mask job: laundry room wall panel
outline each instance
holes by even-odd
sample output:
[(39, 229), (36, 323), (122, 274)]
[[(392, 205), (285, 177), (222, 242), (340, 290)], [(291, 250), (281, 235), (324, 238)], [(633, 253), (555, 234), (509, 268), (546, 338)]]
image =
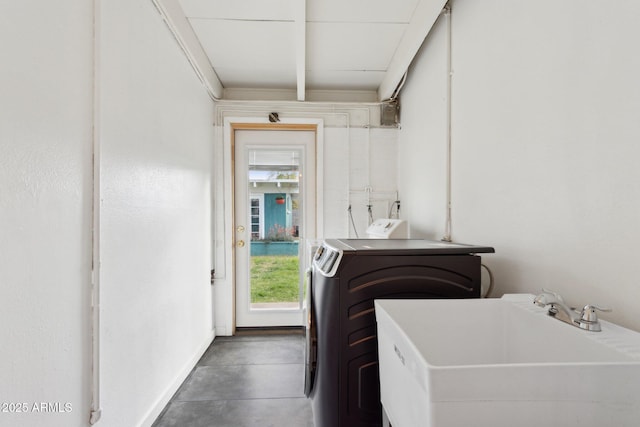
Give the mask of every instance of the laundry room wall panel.
[(380, 218), (388, 218), (390, 212), (395, 216), (396, 210), (390, 211), (396, 199), (401, 201), (401, 196), (398, 191), (398, 151), (397, 140), (398, 130), (395, 128), (381, 128), (373, 130), (370, 134), (370, 184), (372, 191), (371, 203), (372, 207), (372, 215), (374, 220)]
[(334, 237), (343, 236), (356, 237), (349, 215), (348, 209), (351, 205), (351, 213), (359, 237), (365, 237), (365, 231), (369, 223), (368, 205), (372, 205), (372, 214), (374, 219), (388, 216), (389, 204), (395, 200), (397, 189), (397, 128), (351, 128), (348, 133), (349, 139), (342, 149), (336, 149), (335, 144), (329, 145), (325, 148), (333, 161), (325, 163), (326, 176), (331, 176), (332, 183), (324, 191), (342, 191), (342, 203), (332, 204), (325, 207), (325, 237)]
[[(351, 205), (351, 212), (343, 211), (340, 217), (348, 219), (348, 230), (341, 230), (342, 234), (336, 235), (331, 237), (345, 236), (354, 237), (364, 237), (364, 231), (368, 224), (368, 219), (367, 206), (369, 203), (371, 187), (371, 141), (370, 136), (371, 130), (366, 128), (350, 129), (350, 137), (349, 146), (350, 150), (348, 176), (348, 203), (347, 208)], [(350, 221), (353, 217), (353, 223)]]
[(371, 150), (369, 129), (350, 129), (349, 148), (350, 152), (349, 161), (349, 190), (363, 190), (370, 185), (370, 166)]
[(101, 304), (101, 426), (150, 426), (213, 339), (212, 301), (210, 279), (211, 259), (211, 193), (214, 129), (212, 124), (213, 102), (196, 76), (151, 2), (118, 0), (100, 3), (99, 64), (99, 113), (101, 156), (101, 251), (100, 274)]
[(401, 127), (398, 138), (398, 179), (402, 203), (401, 208), (404, 218), (408, 220), (412, 237), (439, 239), (443, 237), (446, 218), (446, 159), (447, 155), (446, 138), (446, 84), (447, 72), (446, 49), (446, 25), (441, 17), (436, 23), (408, 71), (406, 83), (401, 94)]
[[(0, 50), (3, 56), (0, 71), (0, 245), (0, 401), (0, 425), (16, 427), (34, 426), (71, 427), (87, 426), (90, 402), (90, 348), (92, 167), (91, 158), (92, 124), (92, 3), (84, 0), (67, 0), (59, 2), (25, 1), (0, 3)], [(41, 411), (41, 402), (54, 407), (60, 411)]]
[(394, 128), (371, 129), (370, 136), (370, 184), (375, 191), (384, 192), (392, 192), (397, 190), (398, 172), (397, 167), (398, 151), (397, 140), (398, 130)]
[[(631, 54), (640, 35), (636, 22), (640, 14), (640, 4), (624, 2), (610, 9), (595, 1), (581, 1), (520, 3), (492, 0), (480, 2), (452, 1), (453, 21), (452, 172), (453, 240), (489, 244), (496, 248), (496, 254), (486, 259), (496, 278), (495, 296), (508, 292), (536, 293), (542, 286), (556, 290), (572, 304), (598, 303), (614, 309), (603, 317), (640, 331), (640, 290), (636, 279), (635, 244), (640, 238), (635, 218), (640, 216), (640, 172), (633, 159), (640, 157), (639, 137), (640, 94), (636, 80), (640, 70), (640, 60)], [(402, 93), (403, 105), (400, 159), (410, 159), (418, 149), (427, 157), (441, 157), (444, 138), (433, 131), (430, 138), (437, 142), (425, 146), (419, 120), (441, 122), (442, 98), (424, 93), (429, 87), (446, 89), (442, 66), (437, 74), (432, 71), (445, 52), (442, 21), (431, 34), (414, 64)], [(409, 175), (425, 176), (419, 164), (407, 163), (407, 170), (401, 170), (401, 190), (437, 194), (445, 188), (443, 176), (432, 175), (433, 180), (423, 189), (409, 183)], [(438, 212), (431, 212), (423, 218), (413, 214), (412, 227), (442, 230), (440, 223), (427, 220)], [(441, 203), (424, 209), (441, 211)]]
[(324, 224), (325, 236), (332, 236), (345, 235), (348, 224), (346, 214), (349, 203), (349, 194), (348, 190), (350, 180), (349, 173), (351, 148), (350, 143), (351, 132), (346, 128), (325, 128), (324, 161), (324, 203), (322, 220)]
[[(349, 199), (352, 210), (353, 220), (359, 237), (365, 237), (365, 232), (370, 222), (371, 215), (374, 219), (387, 217), (390, 205), (396, 199), (398, 166), (397, 159), (397, 128), (387, 128), (373, 127), (371, 128), (351, 129), (349, 168)], [(350, 222), (349, 227), (349, 237), (357, 237)], [(368, 212), (371, 205), (371, 214)]]

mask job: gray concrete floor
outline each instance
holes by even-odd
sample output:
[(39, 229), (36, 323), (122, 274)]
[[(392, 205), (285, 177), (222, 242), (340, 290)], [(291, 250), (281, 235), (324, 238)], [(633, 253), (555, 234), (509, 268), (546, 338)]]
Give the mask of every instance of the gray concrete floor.
[(304, 377), (304, 335), (297, 333), (263, 333), (257, 332), (228, 337), (217, 337), (156, 421), (152, 427), (274, 427), (278, 426), (297, 427), (313, 427), (310, 401), (305, 398), (303, 393)]

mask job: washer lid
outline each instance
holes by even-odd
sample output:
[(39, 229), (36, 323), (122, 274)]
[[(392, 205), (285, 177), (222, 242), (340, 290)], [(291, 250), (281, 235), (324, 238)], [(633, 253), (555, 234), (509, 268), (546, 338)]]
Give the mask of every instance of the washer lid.
[(327, 239), (326, 243), (331, 246), (344, 252), (357, 252), (362, 255), (377, 255), (388, 252), (397, 255), (402, 254), (429, 255), (460, 254), (485, 253), (494, 253), (495, 249), (491, 247), (448, 242), (422, 239)]

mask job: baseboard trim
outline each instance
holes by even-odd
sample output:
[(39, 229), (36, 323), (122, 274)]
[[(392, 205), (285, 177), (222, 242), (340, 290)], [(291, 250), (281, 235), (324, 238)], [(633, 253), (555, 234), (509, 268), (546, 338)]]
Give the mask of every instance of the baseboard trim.
[(185, 364), (173, 381), (165, 390), (153, 406), (144, 417), (142, 422), (138, 424), (138, 427), (151, 427), (156, 420), (162, 413), (167, 405), (191, 372), (215, 338), (215, 332), (212, 330), (203, 343), (198, 349), (191, 359)]
[(301, 335), (305, 333), (304, 328), (299, 326), (294, 326), (292, 327), (237, 327), (235, 335), (239, 336), (250, 335), (279, 335), (284, 334)]

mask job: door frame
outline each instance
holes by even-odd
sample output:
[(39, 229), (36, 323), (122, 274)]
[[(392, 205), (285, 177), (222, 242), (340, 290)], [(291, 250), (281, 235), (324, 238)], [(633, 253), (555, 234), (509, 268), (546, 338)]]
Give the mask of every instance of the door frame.
[(235, 193), (234, 180), (235, 170), (234, 166), (235, 148), (234, 138), (235, 130), (243, 129), (254, 130), (314, 130), (316, 134), (315, 154), (316, 168), (316, 210), (315, 235), (307, 237), (321, 239), (324, 231), (323, 222), (323, 198), (324, 123), (323, 119), (287, 118), (281, 117), (279, 123), (270, 123), (266, 113), (264, 117), (230, 117), (224, 118), (223, 131), (222, 157), (223, 163), (222, 167), (223, 195), (222, 199), (216, 202), (215, 214), (223, 214), (222, 221), (216, 221), (216, 243), (221, 242), (223, 249), (222, 254), (216, 254), (216, 259), (224, 265), (219, 280), (216, 272), (216, 279), (219, 285), (215, 295), (217, 312), (216, 317), (216, 330), (219, 335), (235, 335), (236, 326), (235, 230), (234, 206), (233, 199)]
[[(305, 243), (316, 236), (316, 175), (315, 171), (316, 159), (316, 128), (312, 125), (297, 125), (271, 126), (240, 126), (232, 128), (232, 145), (234, 156), (234, 197), (232, 201), (234, 212), (234, 242), (235, 294), (236, 304), (235, 319), (236, 327), (303, 326), (303, 312), (302, 289), (304, 274), (304, 260), (310, 257)], [(298, 285), (298, 308), (256, 308), (251, 302), (251, 251), (250, 226), (246, 219), (249, 207), (247, 203), (250, 193), (247, 175), (250, 161), (248, 155), (251, 150), (290, 150), (300, 152), (300, 167), (304, 177), (300, 182), (300, 237), (296, 256), (299, 261), (298, 279), (294, 282)], [(238, 231), (238, 226), (242, 226), (242, 231)]]

